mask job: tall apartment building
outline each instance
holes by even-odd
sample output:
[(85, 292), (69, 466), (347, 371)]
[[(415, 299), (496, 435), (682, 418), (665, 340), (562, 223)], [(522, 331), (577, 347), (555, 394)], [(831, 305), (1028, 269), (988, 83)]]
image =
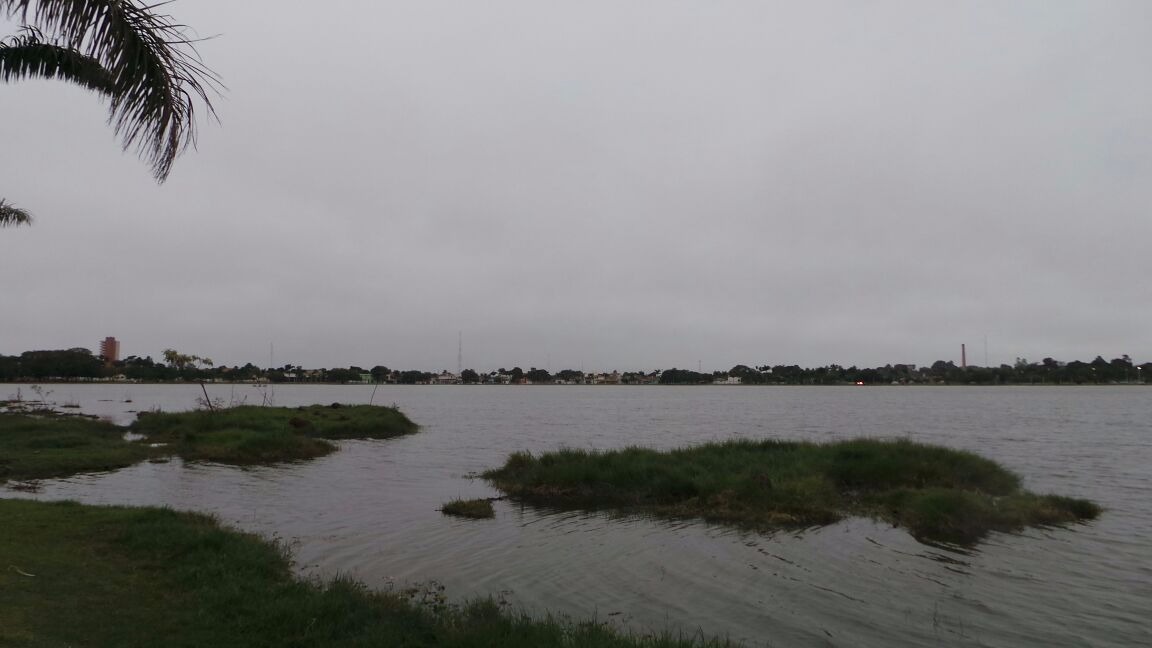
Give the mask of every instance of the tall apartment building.
[(106, 337), (100, 344), (100, 354), (105, 360), (109, 364), (113, 363), (119, 360), (120, 344), (118, 340), (114, 337)]

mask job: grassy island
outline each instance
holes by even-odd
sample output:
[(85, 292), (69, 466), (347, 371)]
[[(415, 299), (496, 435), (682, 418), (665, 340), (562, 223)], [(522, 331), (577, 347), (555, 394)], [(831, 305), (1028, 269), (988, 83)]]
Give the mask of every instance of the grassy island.
[(173, 453), (189, 460), (202, 460), (236, 464), (255, 464), (311, 458), (327, 454), (335, 450), (335, 446), (326, 440), (360, 438), (383, 439), (417, 432), (418, 426), (395, 407), (332, 404), (292, 408), (282, 407), (242, 406), (223, 409), (168, 413), (141, 413), (130, 428), (132, 432), (146, 436), (151, 443), (167, 443)]
[[(43, 410), (0, 413), (0, 481), (48, 478), (124, 467), (152, 457), (178, 456), (191, 461), (201, 460), (243, 465), (269, 463), (312, 458), (333, 452), (337, 447), (329, 439), (367, 438), (384, 439), (416, 432), (419, 427), (395, 407), (331, 405), (290, 408), (249, 406), (175, 413), (144, 412), (128, 429), (102, 421)], [(135, 434), (134, 440), (125, 440), (125, 431)]]
[(834, 443), (736, 440), (662, 452), (638, 447), (606, 452), (566, 449), (535, 456), (528, 453), (513, 453), (502, 468), (488, 471), (482, 476), (514, 499), (565, 508), (608, 509), (628, 513), (647, 513), (670, 517), (696, 517), (715, 522), (757, 529), (828, 524), (850, 514), (877, 518), (904, 527), (920, 540), (973, 543), (991, 531), (1014, 531), (1029, 526), (1067, 523), (1097, 518), (1101, 509), (1092, 502), (1053, 495), (1038, 495), (1022, 490), (1019, 477), (990, 460), (968, 452), (911, 442), (861, 439)]
[(223, 529), (211, 517), (156, 508), (101, 507), (0, 499), (0, 555), (5, 556), (0, 576), (0, 646), (242, 647), (255, 646), (335, 647), (362, 646), (451, 647), (498, 646), (511, 648), (561, 646), (678, 648), (731, 645), (721, 641), (701, 642), (669, 636), (628, 637), (593, 621), (580, 622), (551, 617), (535, 620), (486, 598), (458, 606), (421, 591), (375, 592), (344, 578), (325, 583), (294, 579), (283, 548), (250, 535)]
[(456, 499), (443, 504), (441, 512), (446, 515), (476, 519), (486, 519), (495, 517), (494, 509), (490, 500), (486, 499), (472, 499), (468, 500)]

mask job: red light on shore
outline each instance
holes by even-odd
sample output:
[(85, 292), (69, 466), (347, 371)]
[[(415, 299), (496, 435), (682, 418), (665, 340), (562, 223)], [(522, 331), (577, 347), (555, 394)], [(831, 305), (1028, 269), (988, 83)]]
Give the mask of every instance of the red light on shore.
[(864, 386), (866, 382), (862, 381), (856, 381), (855, 384), (857, 386)]

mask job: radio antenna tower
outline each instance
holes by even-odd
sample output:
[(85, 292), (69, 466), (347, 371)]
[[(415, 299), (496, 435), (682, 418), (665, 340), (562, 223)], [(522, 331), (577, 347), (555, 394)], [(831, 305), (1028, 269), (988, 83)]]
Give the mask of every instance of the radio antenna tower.
[(458, 369), (457, 374), (459, 375), (462, 371), (463, 367), (462, 366), (462, 331), (458, 331)]

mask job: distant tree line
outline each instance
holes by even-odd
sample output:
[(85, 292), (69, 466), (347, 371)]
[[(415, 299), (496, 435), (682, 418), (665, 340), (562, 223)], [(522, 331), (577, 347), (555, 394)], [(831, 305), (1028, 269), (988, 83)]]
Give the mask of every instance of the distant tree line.
[(15, 356), (0, 355), (0, 382), (118, 380), (145, 382), (387, 383), (410, 384), (453, 382), (468, 384), (644, 384), (689, 385), (722, 383), (752, 385), (928, 384), (973, 385), (1044, 384), (1120, 384), (1143, 383), (1152, 377), (1152, 362), (1135, 365), (1127, 354), (1109, 361), (1100, 356), (1089, 362), (1077, 361), (1062, 362), (1049, 357), (1035, 363), (1019, 357), (1014, 363), (997, 367), (957, 366), (954, 362), (941, 360), (924, 367), (902, 364), (868, 368), (844, 367), (836, 364), (808, 369), (795, 365), (738, 365), (728, 370), (708, 373), (676, 368), (661, 370), (591, 374), (568, 368), (554, 373), (538, 367), (503, 369), (483, 373), (467, 368), (457, 375), (445, 371), (438, 373), (415, 369), (397, 370), (386, 366), (308, 369), (292, 364), (264, 369), (249, 363), (242, 366), (215, 365), (210, 359), (166, 349), (160, 359), (132, 356), (111, 363), (84, 348), (63, 349), (27, 351)]
[(1037, 363), (1018, 357), (1013, 365), (1003, 364), (997, 367), (968, 366), (963, 368), (950, 361), (939, 360), (928, 366), (918, 367), (913, 365), (899, 364), (871, 368), (845, 367), (835, 364), (814, 368), (802, 368), (797, 365), (756, 366), (737, 365), (727, 372), (700, 373), (688, 370), (672, 369), (661, 372), (661, 384), (709, 384), (722, 381), (730, 377), (739, 378), (741, 384), (814, 385), (857, 384), (944, 384), (967, 385), (1044, 384), (1120, 384), (1143, 383), (1147, 372), (1152, 379), (1152, 361), (1136, 366), (1127, 354), (1109, 361), (1100, 356), (1089, 362), (1078, 361), (1062, 362), (1049, 357)]

